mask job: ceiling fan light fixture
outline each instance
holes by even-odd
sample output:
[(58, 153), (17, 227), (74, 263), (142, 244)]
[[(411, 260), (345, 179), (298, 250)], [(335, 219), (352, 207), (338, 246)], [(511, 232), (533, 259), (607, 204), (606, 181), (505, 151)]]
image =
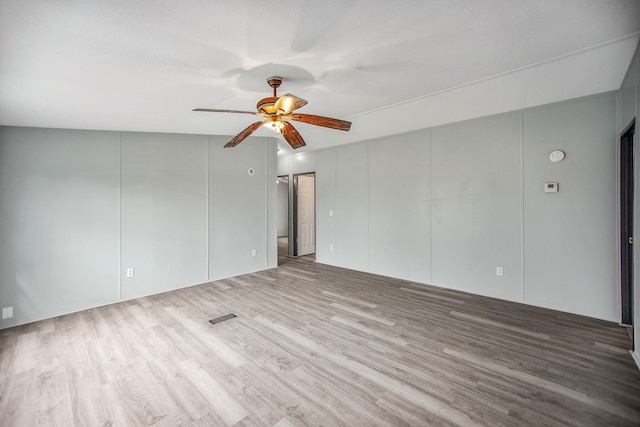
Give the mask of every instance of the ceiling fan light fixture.
[(282, 130), (284, 126), (283, 122), (279, 120), (272, 120), (262, 125), (265, 127), (272, 130), (274, 134), (281, 133)]

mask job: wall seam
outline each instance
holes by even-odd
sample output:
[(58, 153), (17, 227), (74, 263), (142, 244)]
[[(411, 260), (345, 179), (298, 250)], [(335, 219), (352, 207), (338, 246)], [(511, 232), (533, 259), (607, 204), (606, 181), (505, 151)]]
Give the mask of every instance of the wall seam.
[[(263, 260), (263, 268), (269, 268), (269, 249), (270, 245), (269, 238), (270, 240), (269, 219), (269, 185), (274, 185), (273, 182), (269, 184), (270, 176), (270, 172), (269, 168), (271, 152), (270, 147), (271, 139), (264, 137), (265, 156), (264, 157), (264, 199), (263, 203), (265, 215), (264, 218), (265, 242), (263, 249), (264, 253)], [(276, 237), (276, 246), (277, 244), (277, 235)]]
[(333, 194), (330, 196), (333, 198), (332, 205), (334, 210), (333, 215), (333, 220), (331, 224), (331, 238), (333, 245), (333, 250), (331, 254), (331, 264), (336, 266), (336, 249), (340, 250), (338, 244), (338, 223), (340, 219), (340, 210), (335, 208), (341, 207), (338, 203), (338, 148), (333, 148)]
[(432, 132), (430, 128), (428, 131), (428, 176), (429, 182), (427, 188), (428, 193), (427, 198), (429, 202), (429, 231), (428, 229), (429, 237), (429, 267), (430, 265), (429, 274), (429, 284), (433, 284), (433, 212), (432, 201), (433, 203), (432, 190), (433, 187), (432, 182), (432, 166), (433, 162), (432, 157)]
[(210, 225), (210, 192), (209, 179), (210, 175), (209, 166), (210, 162), (209, 155), (209, 136), (205, 136), (205, 184), (206, 198), (205, 196), (206, 204), (205, 212), (206, 218), (206, 232), (207, 240), (206, 249), (207, 271), (207, 281), (211, 281), (211, 272), (210, 249), (211, 244)]
[(525, 172), (524, 149), (524, 112), (520, 112), (521, 131), (520, 150), (521, 174), (521, 209), (522, 214), (521, 221), (521, 297), (523, 303), (525, 300), (525, 240), (525, 184)]
[(371, 195), (371, 185), (370, 181), (371, 177), (371, 173), (370, 168), (371, 168), (370, 153), (369, 146), (370, 148), (370, 141), (365, 142), (366, 158), (366, 171), (367, 175), (366, 179), (367, 187), (367, 229), (367, 249), (366, 253), (367, 257), (366, 262), (366, 271), (371, 273), (370, 257), (371, 259), (371, 207), (370, 203)]
[(366, 263), (368, 272), (371, 272), (370, 258), (370, 254), (371, 248), (370, 249), (371, 241), (371, 225), (370, 227), (371, 219), (371, 211), (370, 206), (371, 190), (370, 175), (371, 177), (370, 166), (370, 145), (367, 141), (366, 145), (367, 173), (366, 181), (367, 183), (367, 221), (367, 258)]
[(119, 262), (118, 269), (118, 300), (122, 301), (122, 289), (123, 285), (122, 274), (122, 267), (123, 263), (122, 252), (123, 245), (122, 242), (123, 238), (122, 229), (122, 132), (117, 133), (119, 137), (118, 146), (118, 258)]
[(289, 179), (288, 194), (288, 213), (289, 217), (288, 224), (288, 232), (289, 234), (287, 251), (289, 256), (293, 256), (295, 252), (294, 244), (296, 246), (296, 236), (294, 232), (294, 190), (295, 192), (294, 183), (294, 176), (296, 169), (295, 165), (296, 163), (296, 155), (292, 154), (289, 161), (288, 166), (288, 171), (287, 171)]

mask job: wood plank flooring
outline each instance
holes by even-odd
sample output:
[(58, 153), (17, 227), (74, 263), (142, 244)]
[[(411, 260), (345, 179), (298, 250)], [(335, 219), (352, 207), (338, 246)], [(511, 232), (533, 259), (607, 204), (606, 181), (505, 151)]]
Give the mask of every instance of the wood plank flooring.
[[(625, 330), (611, 323), (318, 264), (306, 259), (289, 259), (278, 268), (102, 307), (0, 331), (0, 426), (27, 426), (321, 426), (625, 426), (640, 425), (640, 373), (628, 353), (629, 341)], [(232, 312), (238, 317), (213, 325), (207, 321)]]

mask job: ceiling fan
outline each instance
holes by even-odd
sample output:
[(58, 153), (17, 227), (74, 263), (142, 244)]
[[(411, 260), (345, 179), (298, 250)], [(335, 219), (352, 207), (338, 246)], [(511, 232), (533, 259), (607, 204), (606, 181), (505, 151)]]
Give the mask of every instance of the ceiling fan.
[(267, 79), (269, 86), (273, 88), (273, 97), (264, 98), (257, 103), (257, 112), (234, 110), (197, 108), (192, 111), (209, 112), (220, 112), (259, 115), (266, 119), (251, 124), (227, 143), (224, 147), (234, 147), (263, 125), (271, 129), (276, 133), (281, 133), (294, 150), (306, 145), (298, 131), (286, 119), (344, 131), (349, 131), (352, 122), (322, 116), (303, 114), (293, 114), (294, 111), (306, 105), (307, 101), (289, 93), (277, 98), (277, 89), (282, 82), (282, 77), (274, 76)]

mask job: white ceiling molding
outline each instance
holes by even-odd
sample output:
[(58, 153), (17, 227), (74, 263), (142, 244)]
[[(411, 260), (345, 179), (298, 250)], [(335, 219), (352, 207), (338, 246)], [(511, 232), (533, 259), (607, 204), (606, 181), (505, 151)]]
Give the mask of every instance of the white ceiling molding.
[[(615, 42), (522, 69), (395, 105), (352, 118), (353, 125), (349, 133), (331, 136), (334, 143), (341, 144), (396, 134), (399, 129), (406, 132), (532, 107), (617, 90), (629, 65), (640, 38), (636, 35)], [(323, 132), (323, 137), (330, 137), (323, 129), (305, 128), (307, 139), (314, 139), (317, 132)], [(626, 63), (626, 67), (607, 67), (602, 64)]]

